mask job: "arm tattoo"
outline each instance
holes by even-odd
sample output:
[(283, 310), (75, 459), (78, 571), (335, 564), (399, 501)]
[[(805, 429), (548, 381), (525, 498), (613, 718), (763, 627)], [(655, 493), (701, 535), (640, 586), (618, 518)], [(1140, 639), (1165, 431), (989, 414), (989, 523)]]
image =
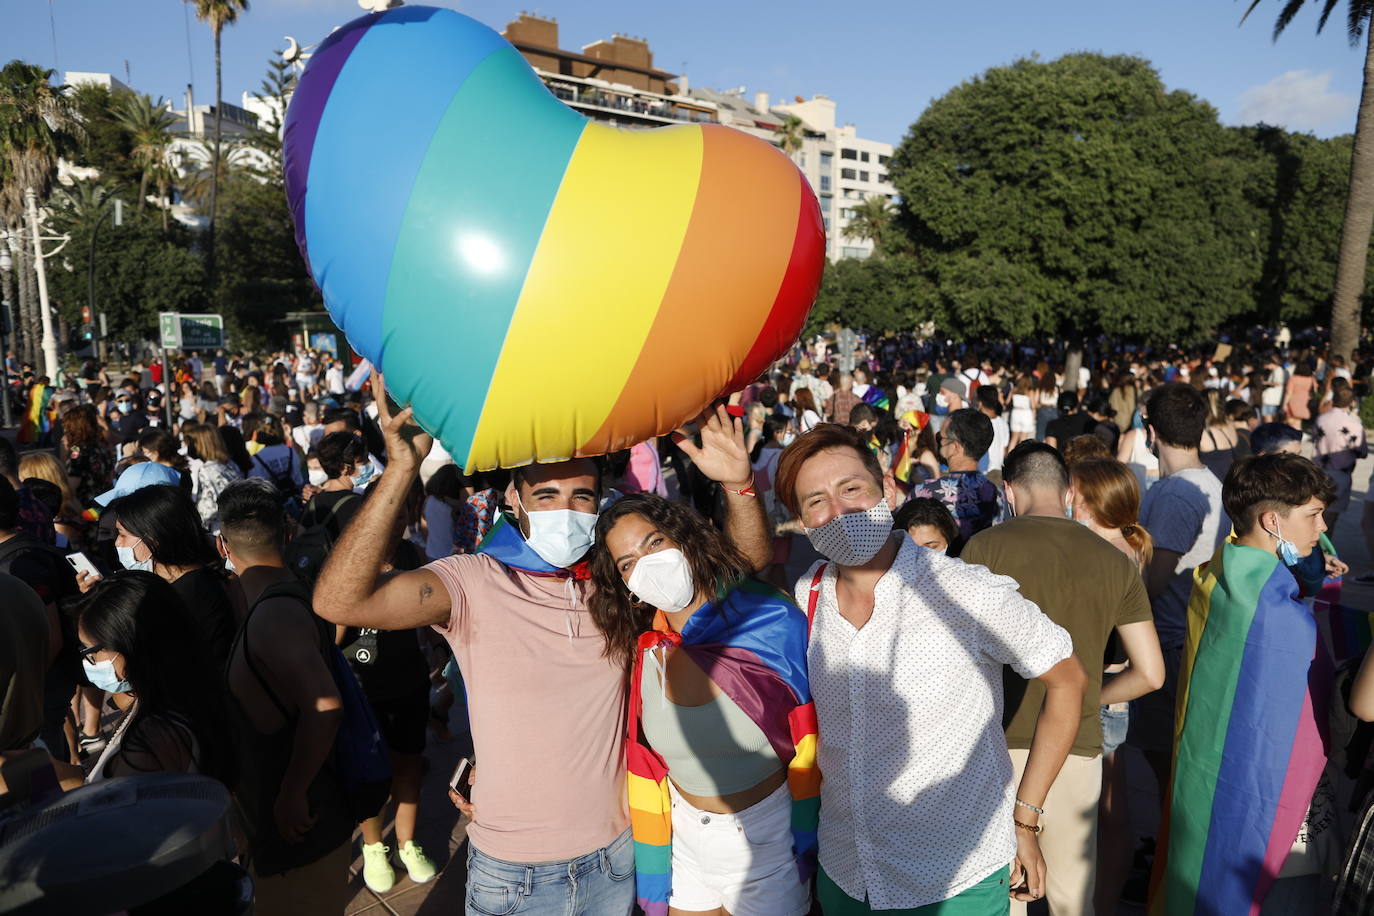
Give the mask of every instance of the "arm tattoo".
[(433, 591), (432, 586), (427, 583), (425, 583), (420, 586), (420, 598), (421, 602), (430, 597)]

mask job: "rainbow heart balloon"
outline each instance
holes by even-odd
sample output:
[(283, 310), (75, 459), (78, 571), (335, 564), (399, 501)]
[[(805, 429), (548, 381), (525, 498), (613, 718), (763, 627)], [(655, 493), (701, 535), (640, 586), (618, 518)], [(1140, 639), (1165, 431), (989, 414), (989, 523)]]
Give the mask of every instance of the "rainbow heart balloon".
[(768, 143), (725, 126), (696, 124), (650, 129), (619, 129), (589, 120), (557, 101), (515, 49), (490, 28), (451, 10), (408, 6), (359, 18), (331, 34), (315, 52), (299, 81), (285, 120), (285, 179), (298, 242), (332, 316), (356, 350), (385, 371), (388, 387), (469, 471), (606, 453), (672, 430), (719, 396), (751, 382), (793, 343), (817, 294), (824, 258), (824, 232), (816, 197), (793, 163)]

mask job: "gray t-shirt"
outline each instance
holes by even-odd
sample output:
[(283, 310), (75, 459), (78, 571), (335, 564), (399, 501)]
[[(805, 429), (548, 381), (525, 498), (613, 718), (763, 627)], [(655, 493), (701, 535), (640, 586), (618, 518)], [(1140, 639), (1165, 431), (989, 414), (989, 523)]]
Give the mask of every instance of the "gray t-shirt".
[(1162, 649), (1181, 648), (1186, 632), (1187, 605), (1192, 588), (1194, 568), (1211, 558), (1220, 544), (1230, 533), (1231, 524), (1222, 507), (1222, 483), (1207, 467), (1183, 469), (1164, 478), (1146, 491), (1140, 512), (1141, 523), (1151, 535), (1155, 548), (1179, 552), (1181, 556), (1169, 582), (1152, 603), (1156, 626)]

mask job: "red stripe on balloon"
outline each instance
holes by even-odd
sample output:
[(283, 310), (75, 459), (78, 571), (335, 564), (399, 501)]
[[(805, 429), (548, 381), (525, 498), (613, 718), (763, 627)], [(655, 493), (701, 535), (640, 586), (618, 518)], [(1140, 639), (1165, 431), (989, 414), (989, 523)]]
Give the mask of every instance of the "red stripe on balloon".
[(717, 395), (725, 396), (742, 389), (757, 379), (796, 340), (816, 299), (824, 266), (825, 233), (817, 199), (806, 179), (798, 174), (801, 191), (793, 246), (789, 263), (768, 318), (737, 373)]

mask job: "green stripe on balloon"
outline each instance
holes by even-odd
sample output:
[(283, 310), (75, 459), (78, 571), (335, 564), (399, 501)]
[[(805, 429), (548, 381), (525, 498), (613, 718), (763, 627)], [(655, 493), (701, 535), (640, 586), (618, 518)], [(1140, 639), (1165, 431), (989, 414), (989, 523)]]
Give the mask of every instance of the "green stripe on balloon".
[(434, 134), (412, 191), (390, 265), (383, 316), (387, 385), (399, 402), (443, 405), (434, 412), (416, 416), (425, 428), (439, 436), (461, 467), (467, 455), (525, 277), (570, 159), (587, 121), (550, 95), (519, 53), (509, 47), (492, 54), (475, 69), (452, 100)]

